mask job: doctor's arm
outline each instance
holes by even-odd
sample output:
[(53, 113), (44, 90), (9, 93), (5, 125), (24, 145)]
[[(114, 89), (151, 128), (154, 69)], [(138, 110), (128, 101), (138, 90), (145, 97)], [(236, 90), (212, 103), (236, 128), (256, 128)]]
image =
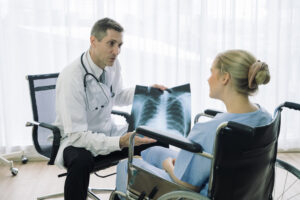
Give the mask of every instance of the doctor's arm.
[(200, 191), (200, 188), (183, 181), (179, 179), (175, 176), (174, 169), (174, 165), (176, 160), (169, 157), (168, 159), (167, 157), (167, 159), (163, 161), (163, 166), (164, 170), (168, 173), (174, 182), (187, 188), (194, 191)]

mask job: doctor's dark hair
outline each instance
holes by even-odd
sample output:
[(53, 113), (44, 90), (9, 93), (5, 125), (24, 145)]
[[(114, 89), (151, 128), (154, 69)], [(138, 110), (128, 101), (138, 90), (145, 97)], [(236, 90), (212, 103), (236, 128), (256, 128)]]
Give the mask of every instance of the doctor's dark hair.
[(242, 50), (228, 50), (218, 55), (215, 60), (215, 65), (217, 69), (219, 69), (221, 74), (226, 72), (230, 75), (232, 82), (233, 86), (236, 90), (238, 92), (245, 95), (254, 95), (258, 90), (258, 85), (267, 84), (270, 80), (270, 73), (267, 64), (258, 60), (250, 53), (246, 51)]
[(108, 18), (104, 18), (97, 21), (92, 28), (91, 33), (91, 37), (92, 35), (96, 37), (98, 41), (100, 41), (107, 35), (107, 31), (108, 29), (112, 29), (118, 32), (123, 32), (124, 30), (122, 26), (117, 22), (112, 19)]

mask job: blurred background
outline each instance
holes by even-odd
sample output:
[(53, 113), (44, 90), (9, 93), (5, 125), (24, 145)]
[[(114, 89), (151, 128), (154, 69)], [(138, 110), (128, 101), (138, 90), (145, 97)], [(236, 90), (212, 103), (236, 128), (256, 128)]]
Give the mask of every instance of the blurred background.
[[(207, 108), (226, 110), (221, 102), (208, 98), (208, 87), (207, 80), (210, 74), (210, 68), (213, 60), (218, 53), (230, 49), (244, 49), (254, 54), (258, 59), (267, 63), (271, 73), (271, 79), (270, 83), (261, 87), (257, 95), (251, 98), (254, 102), (258, 103), (272, 113), (277, 105), (285, 101), (292, 101), (300, 103), (299, 79), (300, 69), (300, 1), (293, 0), (150, 0), (11, 0), (0, 0), (0, 154), (24, 149), (28, 156), (33, 150), (31, 138), (31, 129), (24, 128), (25, 122), (32, 119), (32, 114), (28, 84), (25, 79), (25, 75), (60, 72), (66, 65), (78, 57), (89, 48), (89, 36), (92, 25), (99, 19), (105, 17), (113, 18), (125, 28), (124, 37), (124, 42), (119, 59), (121, 63), (124, 82), (125, 86), (161, 84), (171, 87), (187, 83), (191, 83), (192, 117)], [(300, 149), (300, 118), (296, 112), (288, 111), (283, 118), (279, 149), (286, 151), (295, 151)]]

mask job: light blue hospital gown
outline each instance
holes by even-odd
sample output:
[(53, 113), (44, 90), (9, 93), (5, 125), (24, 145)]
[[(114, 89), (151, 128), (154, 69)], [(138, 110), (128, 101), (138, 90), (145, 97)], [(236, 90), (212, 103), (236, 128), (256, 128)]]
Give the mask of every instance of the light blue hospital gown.
[[(190, 184), (201, 188), (200, 194), (207, 196), (208, 184), (211, 163), (210, 159), (192, 153), (184, 150), (176, 151), (161, 147), (152, 147), (142, 152), (142, 156), (143, 160), (139, 159), (134, 159), (134, 164), (150, 172), (167, 180), (172, 181), (171, 177), (162, 169), (162, 162), (169, 157), (176, 158), (174, 170), (176, 177)], [(219, 124), (228, 121), (235, 121), (253, 127), (266, 125), (272, 121), (271, 115), (264, 109), (260, 107), (257, 111), (248, 113), (237, 114), (229, 113), (223, 113), (217, 114), (211, 121), (195, 124), (194, 126), (189, 134), (188, 139), (201, 144), (205, 152), (212, 153), (216, 130)], [(117, 168), (117, 179), (116, 184), (117, 190), (125, 192), (127, 185), (127, 160), (120, 162)]]

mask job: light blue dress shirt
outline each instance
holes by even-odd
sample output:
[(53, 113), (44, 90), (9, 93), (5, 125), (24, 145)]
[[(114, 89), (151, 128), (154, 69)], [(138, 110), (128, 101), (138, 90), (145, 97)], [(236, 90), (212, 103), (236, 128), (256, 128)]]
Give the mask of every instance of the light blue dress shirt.
[[(145, 169), (146, 170), (167, 180), (172, 181), (171, 177), (162, 169), (162, 162), (168, 157), (176, 158), (174, 170), (176, 177), (190, 184), (201, 188), (200, 194), (207, 196), (208, 183), (210, 172), (211, 160), (184, 150), (178, 152), (162, 147), (152, 147), (142, 152), (142, 156), (143, 160), (139, 159), (134, 159), (134, 164)], [(203, 147), (204, 151), (213, 154), (213, 147), (217, 128), (222, 122), (231, 121), (237, 122), (254, 127), (266, 125), (272, 121), (271, 115), (264, 109), (260, 107), (257, 111), (239, 114), (229, 113), (223, 113), (217, 114), (211, 121), (195, 124), (187, 138), (198, 143)], [(126, 188), (127, 172), (127, 160), (118, 165), (117, 176), (117, 189), (125, 192)], [(125, 187), (120, 185), (125, 183)], [(119, 181), (124, 178), (126, 180)]]

